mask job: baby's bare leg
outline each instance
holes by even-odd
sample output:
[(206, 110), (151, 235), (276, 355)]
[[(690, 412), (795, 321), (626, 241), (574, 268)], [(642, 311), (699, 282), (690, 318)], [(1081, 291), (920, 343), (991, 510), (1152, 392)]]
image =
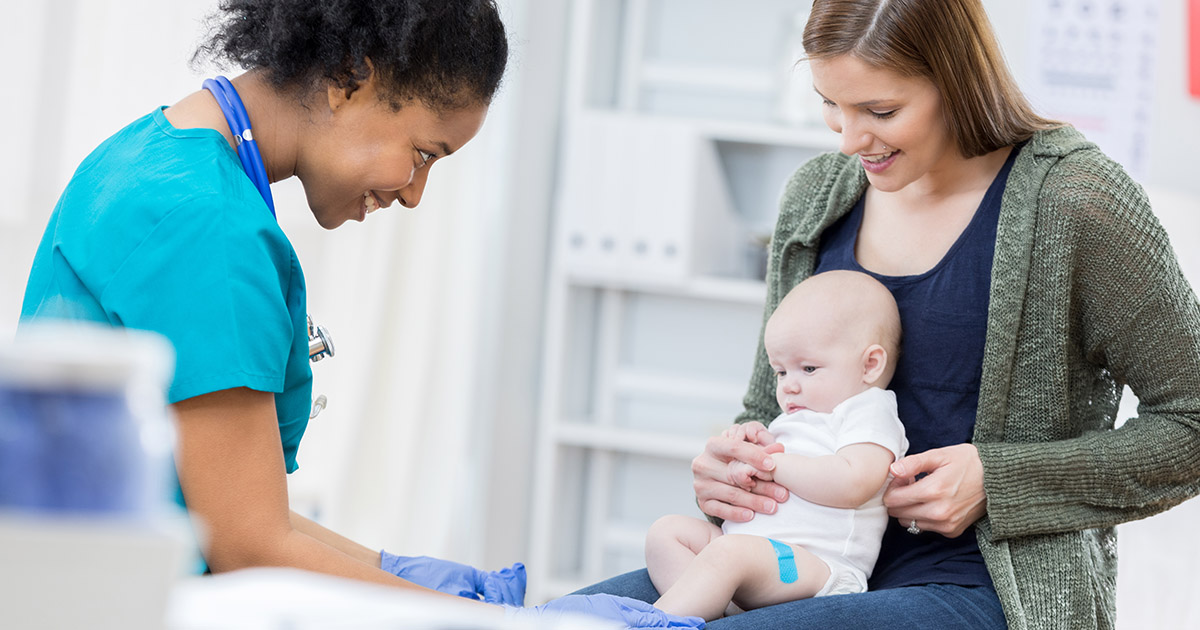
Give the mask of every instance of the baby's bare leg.
[(781, 580), (777, 556), (771, 542), (765, 537), (734, 534), (721, 536), (713, 540), (696, 557), (683, 574), (655, 604), (657, 608), (675, 615), (696, 615), (710, 621), (721, 617), (730, 601), (747, 610), (783, 602), (812, 597), (823, 587), (830, 575), (830, 570), (822, 560), (800, 547), (792, 545), (798, 578), (795, 582), (785, 583)]
[(705, 520), (679, 515), (670, 515), (658, 519), (649, 529), (646, 539), (645, 552), (647, 568), (652, 582), (659, 593), (665, 593), (679, 578), (699, 552), (714, 539), (722, 535), (721, 529)]

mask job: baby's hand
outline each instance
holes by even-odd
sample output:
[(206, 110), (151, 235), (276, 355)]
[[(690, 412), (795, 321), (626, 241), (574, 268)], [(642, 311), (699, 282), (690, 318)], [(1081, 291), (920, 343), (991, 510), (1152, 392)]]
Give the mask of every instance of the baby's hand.
[(729, 462), (727, 470), (727, 482), (748, 491), (755, 487), (757, 480), (772, 481), (774, 476), (769, 472), (762, 471), (751, 465), (740, 461), (736, 460)]
[(746, 441), (746, 428), (741, 424), (736, 424), (723, 431), (722, 436), (728, 438), (732, 438), (741, 441)]
[[(761, 470), (750, 464), (735, 459), (727, 464), (727, 483), (751, 492), (756, 485), (756, 480), (772, 481), (774, 476), (771, 472)], [(726, 438), (730, 438), (741, 441), (750, 441), (750, 433), (744, 424), (736, 424), (724, 430), (722, 436)], [(767, 445), (766, 451), (768, 454), (783, 452), (783, 445), (776, 443)], [(771, 435), (763, 431), (763, 435)]]
[(750, 465), (740, 461), (735, 460), (728, 463), (727, 468), (727, 483), (748, 491), (752, 490), (755, 484), (755, 474), (758, 470)]

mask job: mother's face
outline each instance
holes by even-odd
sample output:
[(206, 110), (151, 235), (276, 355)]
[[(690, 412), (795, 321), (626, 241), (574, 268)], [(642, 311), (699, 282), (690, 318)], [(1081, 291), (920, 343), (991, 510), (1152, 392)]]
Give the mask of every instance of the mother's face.
[(845, 155), (858, 155), (872, 186), (884, 192), (897, 191), (962, 159), (943, 116), (941, 95), (928, 78), (906, 76), (872, 66), (852, 55), (842, 55), (833, 58), (812, 60), (811, 65), (814, 87), (824, 100), (823, 113), (826, 124), (842, 136), (840, 149)]
[(380, 99), (369, 81), (350, 94), (332, 88), (328, 96), (329, 108), (327, 115), (313, 123), (311, 131), (298, 156), (296, 173), (303, 184), (308, 203), (319, 224), (326, 229), (334, 229), (349, 219), (363, 221), (368, 213), (397, 201), (405, 207), (416, 207), (421, 199), (430, 169), (437, 160), (459, 149), (478, 133), (488, 109), (484, 104), (439, 113), (414, 100), (396, 112)]

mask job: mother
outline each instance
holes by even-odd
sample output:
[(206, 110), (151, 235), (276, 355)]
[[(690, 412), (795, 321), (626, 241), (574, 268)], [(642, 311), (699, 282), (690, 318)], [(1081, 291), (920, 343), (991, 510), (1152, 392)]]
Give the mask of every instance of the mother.
[[(814, 273), (836, 268), (866, 271), (888, 286), (898, 303), (906, 336), (893, 385), (911, 444), (909, 456), (895, 463), (885, 501), (892, 517), (867, 593), (806, 600), (760, 609), (710, 623), (711, 628), (903, 627), (908, 628), (1113, 628), (1116, 560), (1113, 525), (1161, 512), (1200, 492), (1200, 307), (1140, 186), (1075, 129), (1036, 116), (1009, 74), (980, 0), (816, 0), (803, 39), (828, 126), (841, 135), (841, 154), (820, 155), (797, 170), (786, 187), (771, 248), (766, 316), (790, 288)], [(725, 484), (727, 463), (738, 460), (767, 469), (765, 422), (774, 416), (774, 376), (760, 344), (741, 422), (751, 428), (747, 442), (715, 437), (692, 463), (699, 506), (712, 518), (745, 521), (787, 499), (784, 488), (764, 482), (749, 490)], [(633, 572), (582, 591), (616, 593), (653, 601), (657, 595), (644, 572)], [(1128, 383), (1140, 400), (1139, 416), (1114, 429), (1121, 389)]]

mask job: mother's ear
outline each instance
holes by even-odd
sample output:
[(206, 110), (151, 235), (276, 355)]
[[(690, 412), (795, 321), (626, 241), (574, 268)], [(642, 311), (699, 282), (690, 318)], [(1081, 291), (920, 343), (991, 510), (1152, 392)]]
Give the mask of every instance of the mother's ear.
[(864, 350), (862, 357), (863, 383), (870, 385), (875, 385), (882, 377), (886, 371), (888, 366), (889, 357), (886, 349), (878, 344), (873, 344)]

